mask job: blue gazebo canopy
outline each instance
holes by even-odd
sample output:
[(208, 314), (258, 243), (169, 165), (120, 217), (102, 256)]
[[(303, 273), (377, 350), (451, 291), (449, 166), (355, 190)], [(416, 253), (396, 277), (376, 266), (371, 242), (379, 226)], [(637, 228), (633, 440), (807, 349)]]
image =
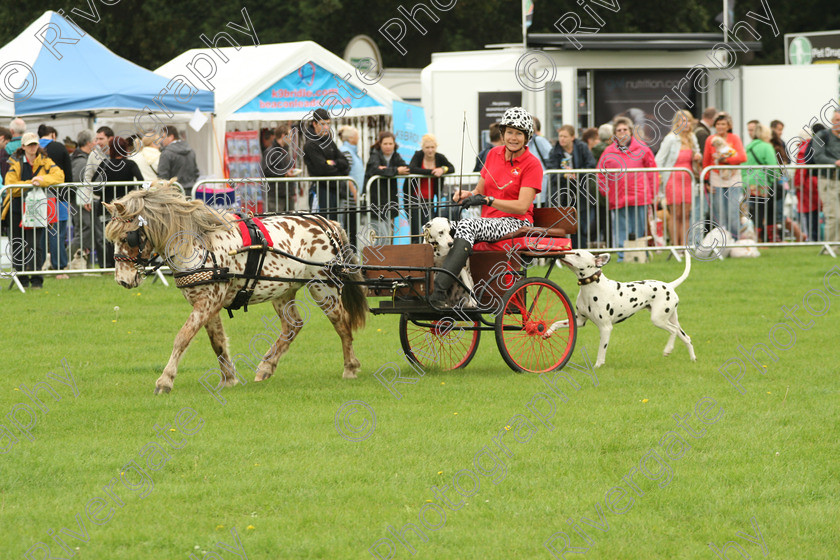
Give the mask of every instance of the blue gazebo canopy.
[(214, 111), (214, 94), (210, 91), (195, 89), (176, 78), (170, 80), (120, 57), (109, 50), (87, 33), (82, 34), (60, 14), (48, 10), (18, 36), (0, 50), (0, 64), (6, 66), (7, 79), (14, 92), (14, 101), (4, 98), (0, 100), (0, 114), (19, 116), (70, 113), (95, 113), (112, 110), (141, 111), (146, 108), (157, 113), (163, 112), (158, 103), (174, 113), (188, 113), (197, 110), (208, 112)]

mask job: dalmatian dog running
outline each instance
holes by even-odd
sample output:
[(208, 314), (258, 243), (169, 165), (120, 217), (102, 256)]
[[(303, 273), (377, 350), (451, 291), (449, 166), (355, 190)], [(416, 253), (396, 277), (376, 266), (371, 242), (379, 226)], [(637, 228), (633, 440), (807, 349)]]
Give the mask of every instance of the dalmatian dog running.
[[(613, 325), (622, 322), (643, 308), (650, 309), (652, 324), (669, 332), (670, 336), (664, 350), (664, 357), (672, 352), (676, 337), (680, 338), (688, 348), (690, 360), (697, 361), (690, 337), (680, 327), (677, 314), (678, 298), (675, 289), (688, 278), (691, 266), (690, 254), (685, 253), (686, 267), (684, 273), (677, 279), (669, 283), (652, 280), (619, 283), (606, 278), (600, 269), (610, 261), (610, 255), (606, 253), (596, 256), (586, 250), (576, 250), (559, 257), (560, 261), (575, 273), (581, 288), (576, 302), (577, 326), (582, 327), (589, 319), (599, 328), (600, 342), (595, 368), (603, 365)], [(546, 333), (546, 338), (562, 325), (554, 324)]]
[[(434, 258), (434, 266), (440, 269), (454, 242), (453, 238), (455, 229), (449, 219), (441, 217), (435, 217), (423, 226), (423, 233), (424, 241), (433, 246)], [(469, 295), (474, 286), (469, 266), (469, 260), (459, 274), (459, 280), (470, 289), (468, 293), (458, 282), (454, 283), (449, 293), (449, 298), (447, 303), (451, 306), (455, 306), (465, 298), (467, 299), (462, 306), (467, 309), (477, 307), (477, 302)]]

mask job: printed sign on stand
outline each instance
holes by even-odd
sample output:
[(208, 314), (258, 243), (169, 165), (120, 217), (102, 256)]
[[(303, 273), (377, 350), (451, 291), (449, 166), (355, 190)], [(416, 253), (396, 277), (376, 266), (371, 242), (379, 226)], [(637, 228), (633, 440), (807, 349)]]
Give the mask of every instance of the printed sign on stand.
[[(420, 106), (401, 102), (393, 101), (393, 126), (396, 142), (399, 147), (397, 151), (408, 164), (415, 152), (422, 148), (422, 138), (427, 132), (427, 128), (424, 109)], [(405, 215), (401, 213), (396, 220), (396, 236), (410, 235), (410, 227)], [(394, 238), (394, 244), (409, 244), (412, 239), (408, 237)], [(399, 182), (399, 196), (404, 199), (403, 193), (408, 181), (404, 179)]]
[[(224, 161), (226, 178), (257, 178), (262, 177), (260, 166), (261, 156), (262, 155), (258, 131), (252, 131), (226, 132)], [(237, 183), (234, 186), (236, 193), (236, 204), (238, 208), (242, 208), (247, 212), (262, 213), (264, 209), (263, 192), (261, 183), (255, 182)]]

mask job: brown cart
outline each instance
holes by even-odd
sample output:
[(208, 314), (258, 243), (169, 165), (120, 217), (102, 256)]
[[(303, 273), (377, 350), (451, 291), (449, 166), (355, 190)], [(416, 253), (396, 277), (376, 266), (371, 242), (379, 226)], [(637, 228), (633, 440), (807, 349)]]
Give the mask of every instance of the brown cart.
[[(575, 208), (537, 208), (534, 214), (534, 227), (522, 230), (494, 245), (477, 244), (470, 258), (470, 266), (475, 286), (471, 294), (478, 305), (473, 308), (461, 305), (454, 308), (436, 307), (428, 301), (436, 273), (451, 274), (446, 270), (434, 267), (432, 246), (426, 244), (388, 245), (364, 248), (362, 269), (371, 297), (388, 297), (370, 308), (374, 314), (400, 314), (400, 343), (408, 358), (423, 367), (435, 367), (445, 370), (464, 368), (477, 352), (482, 331), (495, 330), (496, 342), (503, 359), (514, 371), (539, 373), (562, 369), (573, 354), (577, 331), (574, 309), (568, 295), (548, 277), (556, 263), (556, 258), (568, 252), (570, 235), (576, 231)], [(551, 261), (545, 277), (527, 277), (528, 267), (537, 258)]]

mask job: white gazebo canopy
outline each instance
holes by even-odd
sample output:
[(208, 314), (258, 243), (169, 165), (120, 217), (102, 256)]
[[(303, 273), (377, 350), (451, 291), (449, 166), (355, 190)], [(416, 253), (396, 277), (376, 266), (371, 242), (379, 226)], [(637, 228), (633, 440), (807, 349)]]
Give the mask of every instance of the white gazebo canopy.
[(221, 177), (225, 131), (234, 128), (257, 127), (259, 122), (290, 121), (304, 119), (321, 106), (333, 115), (333, 119), (392, 114), (392, 101), (402, 99), (377, 82), (376, 69), (366, 74), (311, 40), (291, 43), (236, 47), (193, 49), (185, 52), (154, 71), (168, 78), (180, 76), (187, 79), (196, 87), (209, 89), (215, 93), (215, 107), (212, 125), (205, 126), (197, 135), (188, 130), (188, 139), (196, 150), (200, 165), (212, 175)]

